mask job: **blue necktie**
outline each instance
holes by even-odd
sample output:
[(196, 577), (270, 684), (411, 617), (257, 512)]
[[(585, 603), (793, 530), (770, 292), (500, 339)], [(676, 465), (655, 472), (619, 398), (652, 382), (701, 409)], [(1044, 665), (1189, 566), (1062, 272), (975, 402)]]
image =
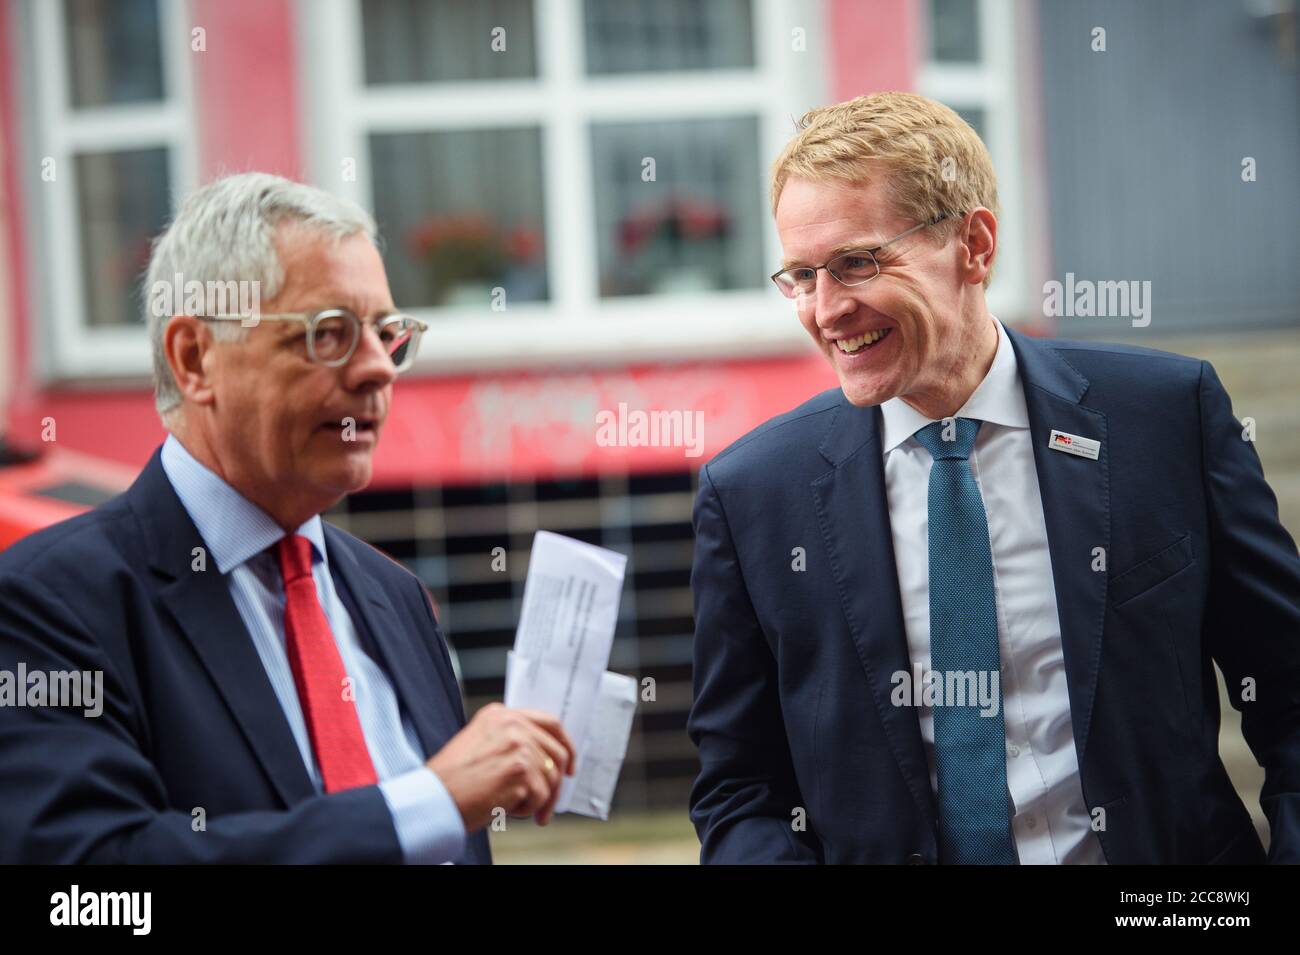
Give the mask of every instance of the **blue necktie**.
[(928, 484), (929, 572), (931, 670), (936, 684), (944, 685), (946, 673), (972, 671), (990, 687), (996, 686), (996, 715), (982, 715), (977, 694), (968, 694), (963, 706), (941, 693), (934, 708), (934, 743), (939, 805), (939, 857), (946, 864), (1015, 864), (1016, 858), (1010, 828), (994, 577), (985, 509), (968, 461), (981, 422), (970, 418), (949, 419), (945, 441), (945, 421), (934, 422), (916, 432), (915, 438), (934, 458)]

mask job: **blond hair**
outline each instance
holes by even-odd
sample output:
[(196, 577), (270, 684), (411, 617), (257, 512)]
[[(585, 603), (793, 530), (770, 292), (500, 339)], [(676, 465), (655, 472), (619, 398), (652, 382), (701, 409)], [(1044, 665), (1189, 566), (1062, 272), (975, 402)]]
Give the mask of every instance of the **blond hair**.
[[(952, 234), (962, 214), (981, 206), (998, 215), (996, 176), (988, 150), (976, 132), (950, 107), (921, 95), (901, 92), (879, 92), (807, 111), (796, 123), (797, 132), (772, 166), (771, 205), (774, 216), (786, 181), (793, 177), (816, 181), (832, 180), (863, 185), (882, 171), (887, 175), (888, 195), (897, 214), (914, 222), (930, 222), (942, 215), (949, 216), (936, 230), (945, 238)], [(992, 272), (983, 281), (987, 288)]]

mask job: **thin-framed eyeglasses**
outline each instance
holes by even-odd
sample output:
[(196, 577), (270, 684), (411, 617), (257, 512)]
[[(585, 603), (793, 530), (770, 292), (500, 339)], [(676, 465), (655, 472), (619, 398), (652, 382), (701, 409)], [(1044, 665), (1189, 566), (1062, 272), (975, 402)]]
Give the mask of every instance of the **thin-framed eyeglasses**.
[(950, 216), (945, 213), (930, 221), (923, 222), (872, 248), (846, 251), (835, 256), (823, 265), (815, 266), (793, 266), (774, 273), (770, 278), (787, 298), (794, 298), (801, 294), (812, 294), (816, 291), (817, 272), (824, 269), (838, 282), (847, 287), (860, 286), (874, 279), (880, 271), (876, 254), (885, 248), (920, 230), (936, 224)]
[[(258, 314), (245, 316), (235, 315), (195, 316), (203, 320), (238, 321), (250, 327), (264, 321), (302, 321), (307, 327), (306, 343), (309, 360), (327, 367), (338, 367), (347, 363), (358, 345), (364, 322), (347, 308), (328, 308), (312, 312)], [(373, 327), (398, 372), (406, 371), (413, 364), (422, 335), (428, 328), (427, 323), (403, 313), (392, 313), (375, 320)]]

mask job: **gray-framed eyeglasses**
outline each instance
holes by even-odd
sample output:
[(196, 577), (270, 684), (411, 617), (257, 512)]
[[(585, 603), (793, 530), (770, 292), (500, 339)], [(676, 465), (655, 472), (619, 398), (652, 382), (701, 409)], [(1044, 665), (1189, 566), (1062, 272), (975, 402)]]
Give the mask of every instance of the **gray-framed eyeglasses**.
[(778, 271), (769, 277), (787, 298), (794, 298), (800, 294), (812, 294), (816, 291), (817, 272), (824, 269), (838, 282), (847, 287), (859, 286), (873, 280), (880, 272), (876, 253), (896, 242), (920, 230), (936, 224), (949, 216), (945, 213), (930, 221), (921, 223), (873, 248), (847, 251), (835, 256), (823, 265), (815, 266), (795, 266)]
[[(254, 316), (228, 315), (196, 316), (204, 320), (238, 321), (250, 327), (264, 321), (301, 321), (307, 325), (306, 341), (309, 360), (328, 367), (338, 367), (346, 364), (356, 350), (364, 324), (360, 318), (346, 308), (328, 308), (312, 312), (258, 314)], [(403, 313), (393, 313), (375, 320), (374, 327), (398, 373), (409, 369), (414, 361), (422, 334), (428, 329), (427, 323)]]

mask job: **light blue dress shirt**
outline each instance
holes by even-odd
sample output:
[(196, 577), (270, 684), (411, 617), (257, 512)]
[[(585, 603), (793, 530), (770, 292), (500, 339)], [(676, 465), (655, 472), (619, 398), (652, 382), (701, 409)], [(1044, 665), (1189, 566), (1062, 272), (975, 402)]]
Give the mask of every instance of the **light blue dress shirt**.
[[(160, 456), (163, 469), (207, 547), (207, 558), (226, 579), (229, 592), (253, 642), (290, 727), (316, 792), (324, 793), (320, 773), (311, 745), (286, 649), (284, 630), (285, 595), (276, 553), (266, 551), (286, 535), (271, 517), (194, 458), (173, 435), (167, 436)], [(384, 671), (362, 648), (354, 623), (337, 593), (329, 569), (320, 516), (314, 516), (295, 531), (313, 543), (313, 576), (318, 596), (352, 685), (362, 731), (407, 864), (447, 863), (463, 853), (467, 834), (457, 806), (438, 776), (425, 767), (418, 738)]]

